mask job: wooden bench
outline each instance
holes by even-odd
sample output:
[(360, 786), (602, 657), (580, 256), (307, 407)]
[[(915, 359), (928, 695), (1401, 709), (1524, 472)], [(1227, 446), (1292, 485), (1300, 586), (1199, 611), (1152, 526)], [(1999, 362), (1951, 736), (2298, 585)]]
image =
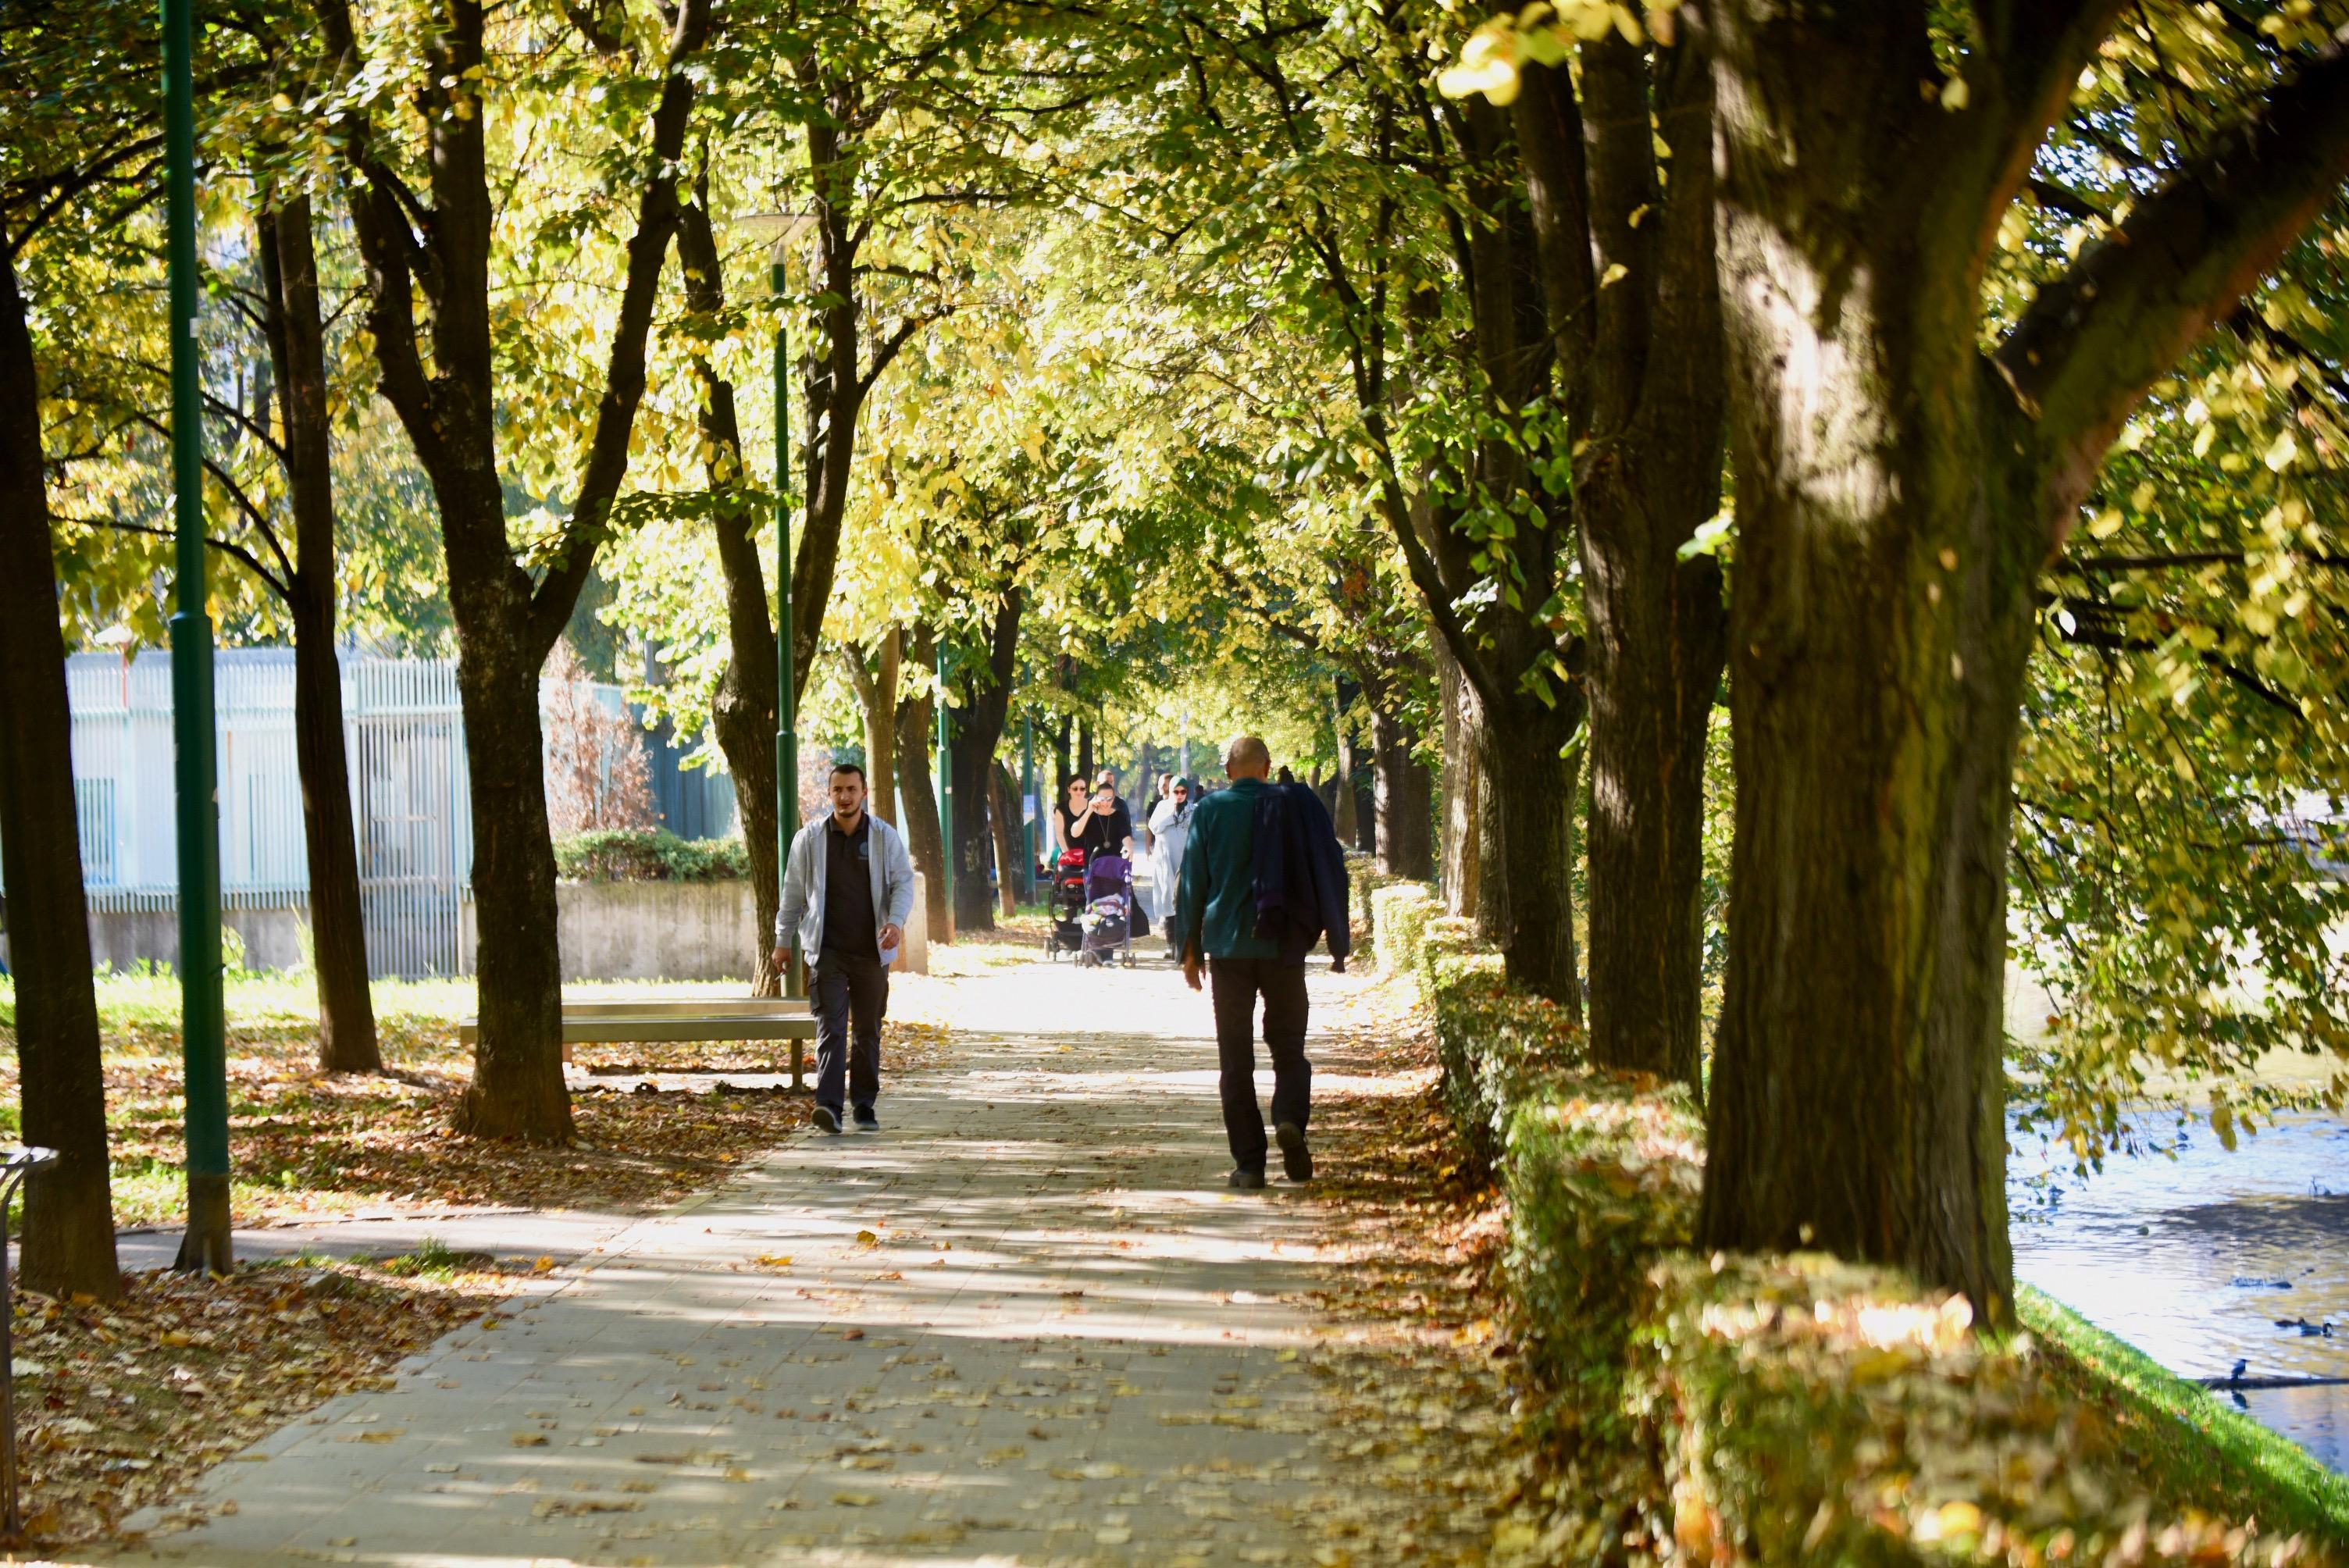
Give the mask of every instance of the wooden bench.
[[(563, 1059), (569, 1063), (574, 1043), (637, 1044), (766, 1040), (790, 1040), (792, 1090), (804, 1089), (805, 1042), (815, 1037), (816, 1025), (804, 998), (721, 997), (667, 999), (621, 997), (564, 1001), (562, 1011)], [(460, 1042), (470, 1047), (478, 1037), (478, 1017), (469, 1016), (460, 1019)]]

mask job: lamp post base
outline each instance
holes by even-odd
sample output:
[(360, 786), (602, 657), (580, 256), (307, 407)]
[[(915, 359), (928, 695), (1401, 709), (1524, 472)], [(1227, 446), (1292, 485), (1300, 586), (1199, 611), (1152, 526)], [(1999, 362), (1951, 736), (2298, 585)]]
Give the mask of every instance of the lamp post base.
[(225, 1274), (234, 1267), (231, 1215), (230, 1180), (226, 1174), (212, 1175), (191, 1173), (188, 1177), (188, 1222), (174, 1265), (178, 1271)]

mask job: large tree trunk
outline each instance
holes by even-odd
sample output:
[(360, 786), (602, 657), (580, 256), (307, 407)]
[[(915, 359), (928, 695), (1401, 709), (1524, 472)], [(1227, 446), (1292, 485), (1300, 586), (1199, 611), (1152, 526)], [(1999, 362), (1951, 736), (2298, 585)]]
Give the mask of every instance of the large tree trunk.
[[(337, 142), (367, 283), (367, 323), (383, 393), (398, 412), (439, 501), (472, 793), (480, 1017), (475, 1077), (458, 1109), (458, 1128), (474, 1134), (567, 1142), (575, 1135), (562, 1069), (554, 869), (546, 811), (538, 677), (593, 569), (596, 547), (627, 470), (634, 424), (646, 383), (646, 347), (680, 208), (678, 181), (710, 9), (705, 0), (681, 0), (671, 14), (658, 94), (643, 123), (646, 153), (609, 351), (564, 531), (536, 577), (519, 562), (507, 531), (497, 446), (500, 358), (490, 283), (498, 201), (491, 191), (485, 94), (498, 89), (485, 45), (487, 9), (481, 0), (445, 0), (413, 61), (423, 67), (411, 103), (422, 125), (429, 211), (383, 161), (382, 136), (399, 134), (360, 107)], [(364, 66), (349, 0), (312, 0), (327, 53), (347, 82)], [(418, 311), (418, 273), (429, 278), (429, 316)]]
[(303, 798), (316, 986), (319, 1004), (318, 1065), (326, 1073), (378, 1073), (383, 1068), (373, 1010), (336, 637), (337, 563), (326, 369), (310, 202), (296, 195), (261, 218), (261, 250), (274, 377), (280, 391), (289, 501), (295, 530), (295, 568), (287, 585), (295, 655), (295, 740)]
[(1704, 761), (1711, 716), (1726, 653), (1727, 616), (1717, 564), (1710, 555), (1680, 562), (1676, 547), (1714, 510), (1711, 486), (1693, 492), (1676, 518), (1631, 500), (1609, 515), (1608, 502), (1627, 500), (1597, 483), (1578, 488), (1590, 709), (1591, 808), (1588, 823), (1590, 1014), (1593, 1057), (1603, 1067), (1651, 1072), (1692, 1086), (1700, 1084)]
[(1717, 1039), (1701, 1237), (1706, 1247), (1814, 1248), (1908, 1266), (1927, 1283), (1960, 1289), (1992, 1321), (2011, 1312), (2002, 1038), (2010, 775), (2041, 560), (2001, 519), (2033, 508), (2029, 423), (2012, 403), (1986, 399), (1966, 257), (1937, 253), (1930, 223), (1881, 217), (1852, 195), (1882, 189), (1881, 150), (1865, 139), (1826, 144), (1794, 170), (1777, 144), (1790, 132), (1764, 110), (1783, 91), (1867, 98), (1876, 88), (1834, 73), (1833, 50), (1787, 57), (1779, 28), (1749, 26), (1738, 54), (1770, 87), (1723, 93), (1729, 171), (1721, 244), (1737, 480), (1738, 555), (1732, 631), (1736, 801), (1724, 1006)]
[(1382, 706), (1373, 706), (1371, 716), (1377, 861), (1380, 871), (1390, 875), (1423, 880), (1433, 875), (1433, 850), (1432, 840), (1432, 778), (1426, 765), (1420, 760), (1399, 719)]
[[(926, 686), (919, 695), (898, 702), (895, 727), (902, 766), (896, 780), (905, 820), (899, 824), (917, 867), (925, 873), (926, 905), (931, 941), (952, 942), (954, 926), (943, 873), (945, 863), (940, 817), (931, 769), (935, 717), (934, 698)], [(906, 650), (916, 668), (935, 669), (935, 636), (926, 625), (915, 626)]]
[[(712, 490), (740, 497), (713, 518), (714, 534), (725, 587), (730, 659), (712, 696), (712, 727), (734, 779), (753, 894), (755, 930), (748, 934), (753, 996), (780, 996), (783, 979), (772, 965), (783, 839), (799, 825), (778, 820), (775, 745), (779, 703), (777, 638), (768, 608), (763, 565), (757, 548), (759, 511), (748, 500), (734, 387), (697, 348), (691, 361), (702, 392), (698, 418), (705, 442), (707, 476)], [(722, 264), (706, 205), (706, 191), (698, 187), (695, 201), (679, 212), (678, 248), (688, 308), (698, 317), (716, 318), (726, 305)]]
[(1444, 717), (1443, 811), (1441, 873), (1446, 913), (1456, 917), (1475, 915), (1481, 899), (1481, 847), (1485, 823), (1488, 820), (1482, 761), (1483, 743), (1478, 729), (1481, 711), (1472, 690), (1446, 645), (1439, 639), (1434, 643)]
[[(1725, 646), (1720, 573), (1710, 555), (1682, 562), (1678, 551), (1719, 508), (1724, 411), (1711, 179), (1713, 98), (1708, 57), (1701, 38), (1648, 51), (1613, 36), (1583, 50), (1578, 81), (1560, 68), (1528, 71), (1514, 115), (1548, 315), (1567, 376), (1567, 404), (1577, 455), (1573, 490), (1584, 611), (1592, 789), (1589, 836), (1591, 1049), (1599, 1064), (1698, 1083), (1703, 748)], [(1659, 136), (1674, 157), (1669, 185), (1658, 177)]]
[(70, 750), (71, 726), (47, 496), (33, 346), (5, 224), (0, 222), (0, 873), (15, 977), (23, 1140), (59, 1151), (58, 1165), (27, 1178), (20, 1277), (26, 1287), (57, 1297), (78, 1292), (112, 1301), (121, 1290), (110, 1209), (109, 1147), (97, 1010)]
[(1048, 788), (1040, 790), (1044, 804), (1054, 807), (1063, 802), (1069, 779), (1072, 777), (1073, 761), (1071, 748), (1073, 718), (1064, 713), (1056, 727), (1053, 758), (1056, 772)]
[(471, 882), (477, 914), (478, 1024), (474, 1074), (457, 1111), (458, 1130), (476, 1136), (567, 1143), (575, 1134), (561, 1056), (561, 985), (555, 867), (548, 827), (539, 683), (543, 657), (466, 602), (471, 595), (451, 592), (460, 630), (472, 620), (471, 634), (460, 639), (458, 663), (474, 839)]

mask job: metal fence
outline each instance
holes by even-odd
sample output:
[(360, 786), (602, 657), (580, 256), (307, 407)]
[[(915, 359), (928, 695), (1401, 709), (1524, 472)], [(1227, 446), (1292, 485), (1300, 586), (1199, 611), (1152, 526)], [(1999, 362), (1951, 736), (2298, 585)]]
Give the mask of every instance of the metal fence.
[[(394, 659), (352, 655), (341, 659), (345, 732), (370, 972), (377, 977), (420, 978), (469, 972), (471, 836), (462, 720), (453, 661)], [(93, 915), (176, 908), (177, 873), (170, 655), (151, 649), (129, 661), (103, 653), (67, 659), (75, 789), (85, 882)], [(307, 910), (306, 848), (295, 731), (294, 656), (290, 649), (222, 650), (215, 658), (223, 903), (232, 908)], [(716, 836), (732, 823), (731, 780), (700, 769), (679, 773), (675, 748), (647, 737), (656, 798), (665, 820), (688, 836)], [(618, 686), (598, 686), (597, 701), (616, 708), (625, 700)]]

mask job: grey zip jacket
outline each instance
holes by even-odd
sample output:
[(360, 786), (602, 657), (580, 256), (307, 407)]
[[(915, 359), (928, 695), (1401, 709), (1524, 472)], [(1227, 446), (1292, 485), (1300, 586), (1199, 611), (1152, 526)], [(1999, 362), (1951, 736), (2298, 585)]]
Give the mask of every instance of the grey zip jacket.
[[(777, 918), (776, 943), (793, 948), (811, 965), (820, 956), (824, 922), (824, 903), (829, 859), (824, 836), (831, 825), (829, 811), (797, 832), (789, 850)], [(915, 887), (914, 867), (902, 837), (891, 824), (867, 811), (873, 852), (868, 858), (877, 934), (881, 925), (895, 924), (902, 930), (912, 913)], [(885, 946), (879, 954), (884, 966), (895, 962), (898, 950)]]

